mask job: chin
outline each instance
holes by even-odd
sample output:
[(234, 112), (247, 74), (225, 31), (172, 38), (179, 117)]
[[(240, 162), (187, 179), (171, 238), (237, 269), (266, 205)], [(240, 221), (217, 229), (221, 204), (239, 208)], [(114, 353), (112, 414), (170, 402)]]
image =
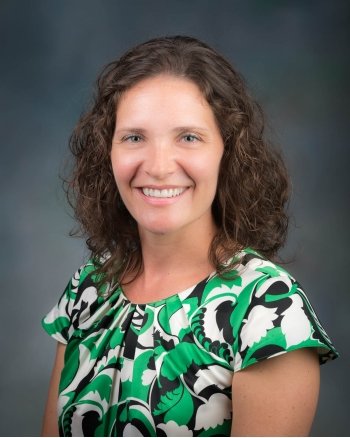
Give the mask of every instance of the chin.
[(180, 230), (182, 228), (178, 223), (177, 225), (169, 223), (169, 221), (166, 222), (168, 223), (161, 222), (163, 223), (142, 224), (138, 227), (148, 233), (151, 233), (157, 235), (164, 235), (171, 234), (175, 232)]
[(156, 235), (162, 236), (171, 234), (178, 230), (167, 227), (146, 227), (142, 229), (144, 230), (148, 233), (150, 233)]

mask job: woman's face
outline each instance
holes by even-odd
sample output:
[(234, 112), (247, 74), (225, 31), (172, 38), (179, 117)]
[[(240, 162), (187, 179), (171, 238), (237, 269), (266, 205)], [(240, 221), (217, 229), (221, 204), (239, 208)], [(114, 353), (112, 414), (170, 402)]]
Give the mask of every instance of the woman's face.
[(167, 75), (161, 75), (143, 80), (124, 93), (119, 101), (116, 117), (116, 126), (112, 143), (111, 158), (114, 176), (122, 199), (126, 207), (138, 224), (140, 232), (160, 234), (175, 233), (183, 231), (198, 232), (210, 232), (214, 226), (211, 207), (216, 191), (220, 163), (224, 148), (223, 141), (212, 110), (195, 83), (185, 79)]

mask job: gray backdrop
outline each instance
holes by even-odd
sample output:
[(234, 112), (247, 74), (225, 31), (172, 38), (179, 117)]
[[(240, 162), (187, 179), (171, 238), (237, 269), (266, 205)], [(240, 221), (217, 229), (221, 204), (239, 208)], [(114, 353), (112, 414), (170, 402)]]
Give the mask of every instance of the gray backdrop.
[(1, 176), (1, 331), (1, 377), (0, 435), (38, 435), (56, 343), (41, 330), (40, 319), (57, 300), (71, 275), (87, 255), (83, 241), (67, 237), (73, 223), (61, 191), (58, 175), (64, 165), (68, 138), (77, 118), (88, 101), (95, 78), (102, 66), (131, 46), (152, 37), (167, 34), (189, 34), (203, 39), (227, 56), (246, 77), (253, 92), (265, 108), (275, 139), (283, 148), (294, 182), (291, 210), (293, 218), (289, 242), (283, 254), (293, 258), (288, 268), (304, 286), (322, 321), (341, 353), (341, 359), (322, 367), (322, 385), (319, 407), (312, 434), (322, 436), (349, 435), (349, 299), (347, 247), (349, 240), (349, 144), (348, 137), (349, 103), (349, 21), (350, 1), (235, 1), (179, 0), (175, 1), (61, 0), (0, 0)]

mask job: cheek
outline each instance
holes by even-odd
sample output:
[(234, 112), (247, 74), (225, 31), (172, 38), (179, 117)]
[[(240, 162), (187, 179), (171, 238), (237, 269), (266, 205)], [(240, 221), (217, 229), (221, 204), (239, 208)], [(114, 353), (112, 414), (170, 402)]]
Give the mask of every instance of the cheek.
[(200, 159), (194, 159), (192, 162), (192, 167), (193, 171), (197, 176), (199, 178), (205, 182), (212, 184), (217, 181), (219, 173), (221, 160), (221, 156), (209, 154), (207, 156)]
[(117, 151), (112, 151), (111, 156), (111, 161), (114, 177), (117, 184), (119, 188), (126, 184), (130, 182), (134, 176), (138, 166), (138, 161), (136, 155), (133, 156), (129, 154), (124, 154)]

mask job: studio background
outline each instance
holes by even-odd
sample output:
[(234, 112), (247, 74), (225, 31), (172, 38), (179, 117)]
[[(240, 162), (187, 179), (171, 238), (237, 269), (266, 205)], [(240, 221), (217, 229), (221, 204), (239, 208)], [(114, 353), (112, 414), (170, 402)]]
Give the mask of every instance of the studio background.
[(128, 48), (150, 38), (167, 34), (188, 34), (202, 39), (226, 56), (246, 78), (251, 90), (265, 109), (274, 139), (282, 147), (293, 181), (293, 194), (290, 208), (292, 220), (288, 243), (282, 254), (292, 261), (286, 267), (303, 285), (325, 327), (341, 354), (341, 358), (322, 367), (322, 382), (319, 407), (312, 431), (313, 436), (349, 436), (349, 310), (350, 306), (348, 246), (349, 242), (349, 81), (350, 1), (278, 1), (138, 0), (60, 0), (0, 0), (0, 11), (1, 199), (1, 291), (0, 436), (22, 436), (39, 435), (56, 343), (41, 330), (40, 320), (58, 299), (72, 274), (88, 256), (83, 241), (67, 237), (74, 224), (65, 200), (58, 175), (64, 170), (69, 135), (80, 114), (89, 102), (94, 81), (102, 66), (120, 55)]

